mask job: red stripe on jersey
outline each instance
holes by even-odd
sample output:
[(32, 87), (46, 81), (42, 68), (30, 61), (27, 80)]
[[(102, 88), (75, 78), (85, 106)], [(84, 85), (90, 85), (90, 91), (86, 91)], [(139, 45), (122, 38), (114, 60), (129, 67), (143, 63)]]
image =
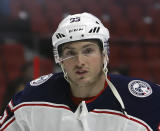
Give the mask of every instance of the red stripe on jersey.
[(1, 131), (5, 131), (5, 130), (11, 123), (15, 121), (15, 118), (13, 118), (10, 120), (9, 121), (1, 130)]
[(57, 108), (61, 108), (66, 109), (71, 111), (72, 110), (68, 107), (64, 106), (60, 106), (47, 104), (33, 103), (34, 104), (30, 103), (29, 104), (25, 103), (27, 104), (22, 104), (16, 107), (15, 107), (14, 111), (15, 111), (20, 108), (26, 106), (43, 106)]
[(120, 116), (135, 122), (138, 123), (143, 126), (148, 130), (146, 131), (151, 131), (146, 124), (145, 124), (140, 121), (130, 117), (128, 117), (125, 115), (120, 113), (108, 111), (98, 111), (94, 110), (90, 112), (99, 113), (110, 114)]

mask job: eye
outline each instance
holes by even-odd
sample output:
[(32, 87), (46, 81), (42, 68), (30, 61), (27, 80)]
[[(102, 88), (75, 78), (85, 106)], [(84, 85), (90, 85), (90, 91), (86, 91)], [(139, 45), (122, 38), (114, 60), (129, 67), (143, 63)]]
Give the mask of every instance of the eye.
[(64, 52), (63, 55), (64, 57), (68, 57), (76, 55), (76, 53), (72, 50), (68, 50)]
[(94, 52), (94, 49), (90, 48), (86, 48), (83, 52), (85, 54), (90, 54)]

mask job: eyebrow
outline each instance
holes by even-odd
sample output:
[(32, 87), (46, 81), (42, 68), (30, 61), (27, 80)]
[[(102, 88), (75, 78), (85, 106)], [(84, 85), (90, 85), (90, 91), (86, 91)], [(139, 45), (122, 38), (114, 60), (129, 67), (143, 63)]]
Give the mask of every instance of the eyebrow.
[(92, 46), (96, 46), (96, 44), (95, 44), (91, 43), (93, 44), (88, 44), (83, 46), (82, 48), (84, 48), (94, 45)]
[[(94, 46), (96, 46), (96, 44), (91, 43), (93, 44), (88, 43), (87, 45), (82, 46), (82, 50), (84, 48), (86, 48), (93, 45)], [(65, 49), (74, 49), (76, 48), (69, 46), (67, 46), (63, 48), (63, 52)]]

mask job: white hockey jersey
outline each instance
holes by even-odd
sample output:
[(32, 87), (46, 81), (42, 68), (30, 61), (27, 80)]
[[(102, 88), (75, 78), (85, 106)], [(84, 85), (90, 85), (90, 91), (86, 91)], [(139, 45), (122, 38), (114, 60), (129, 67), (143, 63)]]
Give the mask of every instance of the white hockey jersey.
[(121, 96), (126, 108), (127, 115), (124, 114), (119, 103), (108, 86), (107, 86), (103, 92), (99, 95), (95, 99), (87, 101), (82, 101), (78, 107), (73, 103), (70, 97), (70, 92), (69, 85), (63, 77), (63, 74), (52, 74), (45, 76), (41, 77), (27, 84), (26, 88), (21, 92), (14, 96), (10, 103), (8, 105), (3, 115), (0, 119), (0, 131), (159, 131), (158, 126), (160, 122), (160, 87), (155, 84), (137, 79), (135, 79), (119, 76), (113, 75), (109, 75), (110, 79), (115, 86)]

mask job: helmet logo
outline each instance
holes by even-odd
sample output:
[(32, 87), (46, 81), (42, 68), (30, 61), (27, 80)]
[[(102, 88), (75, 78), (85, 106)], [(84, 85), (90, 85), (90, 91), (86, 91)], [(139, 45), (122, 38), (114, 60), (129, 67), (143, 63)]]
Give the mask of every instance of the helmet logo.
[(78, 31), (83, 31), (85, 29), (82, 27), (79, 28), (69, 29), (68, 33), (69, 32), (70, 33)]
[(100, 29), (100, 27), (96, 27), (92, 28), (89, 32), (90, 33), (98, 33)]
[(74, 17), (70, 18), (70, 23), (79, 22), (80, 21), (80, 17)]
[(66, 36), (63, 34), (58, 33), (56, 36), (57, 38), (58, 39)]

